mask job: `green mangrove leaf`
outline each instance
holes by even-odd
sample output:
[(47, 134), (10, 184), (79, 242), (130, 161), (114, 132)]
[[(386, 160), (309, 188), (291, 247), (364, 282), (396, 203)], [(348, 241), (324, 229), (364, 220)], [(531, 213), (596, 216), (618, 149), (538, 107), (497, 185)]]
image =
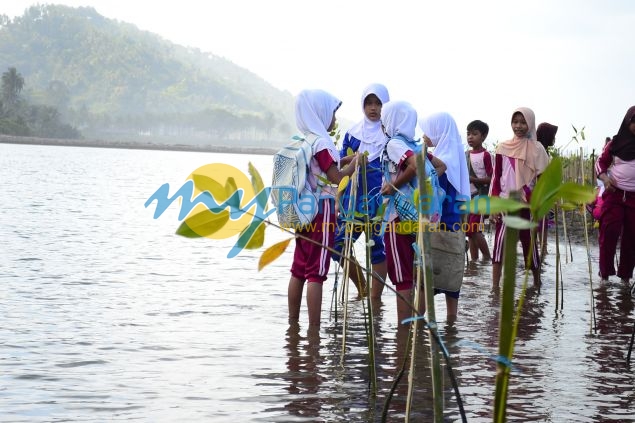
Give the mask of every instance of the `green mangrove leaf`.
[(228, 204), (233, 208), (237, 210), (240, 209), (240, 200), (238, 195), (234, 195), (238, 192), (238, 187), (233, 177), (229, 177), (226, 182), (225, 187), (226, 194), (228, 199)]
[(242, 230), (237, 241), (236, 246), (241, 248), (248, 249), (256, 249), (260, 248), (264, 245), (265, 235), (265, 230), (266, 226), (265, 222), (260, 219), (254, 219), (246, 228)]
[(184, 237), (193, 238), (206, 237), (220, 230), (229, 221), (230, 213), (226, 209), (219, 213), (213, 213), (205, 208), (205, 210), (189, 216), (184, 219), (180, 226), (176, 229), (176, 234)]
[(263, 191), (265, 187), (262, 179), (260, 174), (253, 164), (250, 161), (248, 164), (248, 171), (251, 177), (252, 185), (257, 196), (256, 198), (259, 205), (265, 212), (268, 208), (268, 196), (266, 192), (267, 191)]
[(341, 192), (345, 190), (348, 184), (350, 179), (348, 175), (345, 175), (340, 181), (338, 187), (338, 192)]
[(484, 215), (491, 214), (495, 214), (503, 212), (514, 212), (527, 207), (527, 204), (511, 199), (503, 198), (495, 196), (494, 197), (484, 196), (478, 196), (467, 202), (465, 202), (465, 207), (469, 209), (470, 213)]
[(346, 153), (347, 156), (353, 155), (354, 153), (353, 149), (350, 147), (348, 147)]
[(582, 207), (578, 204), (576, 204), (568, 202), (565, 202), (561, 204), (558, 207), (565, 211), (579, 210)]
[(379, 206), (377, 210), (376, 215), (372, 217), (371, 222), (379, 222), (383, 220), (384, 219), (385, 211), (386, 213), (387, 204), (388, 203), (384, 202), (379, 205)]
[(258, 267), (258, 271), (262, 270), (266, 266), (274, 261), (280, 256), (284, 253), (290, 242), (294, 238), (290, 238), (283, 241), (277, 243), (271, 246), (264, 251), (259, 260)]
[(325, 185), (329, 185), (332, 183), (329, 180), (324, 177), (320, 175), (316, 175), (317, 179), (323, 183)]
[(580, 185), (572, 182), (568, 182), (561, 185), (559, 192), (560, 198), (564, 201), (573, 203), (578, 204), (586, 204), (593, 201), (596, 197), (594, 187), (589, 186), (585, 185)]
[(254, 192), (259, 192), (264, 188), (264, 184), (260, 174), (253, 164), (250, 161), (248, 164), (248, 173), (250, 174), (252, 185), (254, 188)]
[[(559, 186), (557, 191), (549, 197), (541, 204), (539, 206), (535, 216), (539, 216), (534, 219), (539, 220), (549, 212), (555, 202), (561, 199), (566, 203), (581, 204), (585, 204), (594, 200), (595, 196), (594, 188), (590, 186), (585, 186), (570, 182), (568, 182)], [(568, 209), (576, 209), (576, 207)]]
[(213, 179), (208, 176), (199, 174), (193, 174), (192, 179), (194, 186), (196, 190), (201, 192), (208, 191), (213, 197), (216, 203), (220, 204), (225, 201), (229, 197), (226, 193), (225, 189), (222, 184)]
[(560, 158), (557, 157), (552, 160), (544, 171), (539, 177), (531, 195), (530, 206), (533, 218), (536, 220), (542, 219), (546, 213), (550, 210), (557, 199), (556, 195), (562, 183), (562, 163)]
[(522, 230), (527, 229), (531, 229), (537, 227), (537, 223), (533, 222), (517, 216), (506, 215), (502, 217), (506, 226), (517, 229)]

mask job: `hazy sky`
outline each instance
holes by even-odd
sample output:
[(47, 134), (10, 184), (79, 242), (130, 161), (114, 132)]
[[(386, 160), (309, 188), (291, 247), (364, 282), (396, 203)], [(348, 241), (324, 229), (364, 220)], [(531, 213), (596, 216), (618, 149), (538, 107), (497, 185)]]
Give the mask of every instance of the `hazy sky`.
[[(451, 113), (462, 131), (470, 120), (481, 119), (490, 124), (489, 146), (512, 135), (510, 127), (511, 113), (517, 106), (527, 106), (535, 110), (537, 122), (547, 121), (559, 126), (556, 146), (565, 146), (574, 134), (571, 125), (586, 126), (586, 147), (601, 147), (605, 137), (615, 134), (628, 107), (635, 104), (635, 55), (632, 50), (635, 37), (635, 2), (630, 0), (486, 1), (458, 0), (439, 2), (408, 0), (321, 0), (317, 1), (287, 0), (174, 1), (64, 0), (56, 3), (72, 6), (91, 6), (106, 17), (133, 24), (173, 42), (222, 56), (260, 76), (275, 86), (295, 94), (303, 88), (323, 88), (344, 101), (338, 116), (354, 121), (362, 119), (360, 92), (370, 82), (382, 82), (388, 87), (392, 99), (411, 101), (421, 116), (442, 110)], [(35, 2), (13, 0), (0, 6), (0, 13), (15, 17)]]

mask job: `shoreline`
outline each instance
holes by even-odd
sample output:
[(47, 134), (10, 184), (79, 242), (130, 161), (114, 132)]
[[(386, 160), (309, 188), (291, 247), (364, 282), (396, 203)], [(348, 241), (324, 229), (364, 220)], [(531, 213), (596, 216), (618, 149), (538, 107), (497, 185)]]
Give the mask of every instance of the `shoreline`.
[(144, 150), (181, 151), (190, 152), (210, 152), (221, 153), (273, 155), (279, 150), (275, 148), (259, 147), (238, 147), (215, 145), (164, 144), (146, 143), (126, 141), (107, 141), (101, 140), (44, 138), (16, 136), (0, 134), (0, 144), (44, 145), (51, 146), (66, 146), (79, 147), (133, 149)]
[[(63, 139), (13, 136), (0, 134), (0, 144), (44, 145), (51, 146), (67, 146), (97, 148), (112, 148), (127, 149), (173, 151), (216, 153), (274, 155), (278, 150), (277, 148), (255, 147), (237, 147), (213, 145), (160, 144), (123, 141), (113, 141), (78, 139)], [(571, 242), (585, 245), (584, 222), (582, 217), (574, 212), (566, 212), (567, 226), (567, 239), (562, 239), (561, 242)], [(591, 227), (588, 232), (589, 240), (589, 245), (597, 246), (597, 229)], [(548, 231), (549, 244), (555, 246), (554, 227)], [(560, 236), (564, 238), (564, 226), (559, 218), (559, 225)], [(589, 227), (592, 221), (587, 214)]]

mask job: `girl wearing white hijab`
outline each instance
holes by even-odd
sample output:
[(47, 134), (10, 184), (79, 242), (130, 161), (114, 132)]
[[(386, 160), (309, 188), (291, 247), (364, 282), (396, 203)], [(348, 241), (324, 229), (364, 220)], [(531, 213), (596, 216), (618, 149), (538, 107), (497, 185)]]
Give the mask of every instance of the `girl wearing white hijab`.
[(432, 154), (443, 162), (447, 167), (446, 173), (449, 182), (463, 201), (470, 201), (471, 195), (469, 176), (469, 171), (460, 134), (455, 121), (451, 115), (445, 112), (439, 112), (429, 116), (420, 122), (420, 127), (424, 134), (430, 141), (431, 147), (434, 147)]
[[(447, 232), (461, 232), (464, 214), (459, 213), (457, 203), (461, 201), (470, 201), (471, 193), (468, 168), (461, 137), (455, 121), (451, 115), (445, 112), (440, 112), (428, 116), (420, 122), (420, 127), (424, 134), (424, 141), (431, 147), (435, 147), (432, 154), (446, 165), (447, 169), (444, 174), (439, 174), (439, 184), (447, 193), (442, 205), (441, 223)], [(454, 292), (435, 289), (435, 293), (444, 293), (446, 298), (447, 312), (447, 322), (452, 323), (456, 320), (458, 309), (458, 299), (461, 291)], [(460, 238), (455, 234), (443, 234), (451, 237), (452, 246), (460, 244), (460, 249), (464, 249), (465, 237)], [(464, 259), (462, 254), (456, 256), (457, 261), (456, 266), (462, 269), (464, 265)], [(462, 272), (458, 275), (459, 283), (462, 278)]]
[[(396, 188), (407, 197), (412, 197), (416, 179), (417, 166), (415, 153), (409, 144), (397, 136), (402, 136), (412, 141), (415, 134), (417, 119), (417, 112), (409, 103), (402, 101), (392, 101), (383, 106), (381, 119), (386, 135), (390, 138), (386, 145), (384, 160), (388, 162), (390, 180), (383, 184), (381, 192), (384, 196), (394, 194)], [(384, 235), (386, 250), (388, 272), (390, 279), (401, 296), (397, 296), (397, 311), (399, 323), (412, 315), (412, 310), (406, 300), (412, 299), (415, 277), (414, 267), (415, 255), (412, 245), (416, 242), (416, 234), (401, 234), (395, 229), (401, 218), (393, 211), (388, 217), (389, 225)], [(445, 171), (445, 166), (436, 158), (429, 156), (433, 165), (438, 173)], [(423, 313), (423, 298), (419, 307), (419, 313)]]
[[(333, 247), (335, 215), (333, 197), (327, 195), (320, 199), (319, 211), (311, 224), (304, 228), (296, 228), (295, 248), (288, 291), (289, 322), (298, 322), (304, 285), (307, 281), (307, 301), (310, 326), (319, 326), (320, 322), (322, 295), (322, 284), (326, 280), (330, 263), (330, 252), (321, 246)], [(336, 122), (335, 114), (341, 103), (337, 98), (322, 90), (304, 90), (296, 98), (295, 110), (297, 127), (306, 137), (313, 133), (317, 138), (312, 145), (313, 156), (310, 162), (310, 175), (321, 175), (336, 185), (346, 175), (351, 176), (355, 168), (357, 157), (353, 158), (348, 166), (339, 171), (337, 150), (329, 135)], [(317, 188), (312, 181), (306, 181), (315, 192)]]
[[(366, 87), (362, 93), (361, 104), (364, 117), (361, 121), (351, 127), (345, 135), (340, 155), (342, 159), (347, 156), (349, 149), (356, 153), (368, 153), (366, 171), (366, 182), (368, 197), (377, 200), (366, 203), (363, 197), (362, 187), (364, 186), (361, 172), (359, 173), (357, 197), (355, 210), (362, 213), (368, 213), (372, 220), (379, 208), (381, 196), (378, 195), (382, 181), (380, 157), (387, 140), (381, 126), (381, 115), (382, 105), (389, 101), (389, 94), (387, 88), (381, 84), (375, 83)], [(373, 272), (380, 277), (381, 281), (375, 278), (372, 285), (371, 298), (381, 298), (387, 272), (384, 242), (379, 229), (374, 225), (370, 236), (373, 241), (371, 249), (371, 262)], [(335, 249), (341, 253), (347, 236), (344, 215), (340, 214), (337, 221), (335, 240)], [(359, 266), (355, 266), (350, 274), (351, 279), (357, 288), (360, 296), (367, 293), (365, 280), (363, 272)], [(348, 211), (351, 185), (349, 185), (340, 198), (339, 205), (341, 211)], [(354, 230), (350, 234), (353, 243), (358, 239), (362, 231)], [(333, 254), (333, 260), (340, 261), (340, 254)]]

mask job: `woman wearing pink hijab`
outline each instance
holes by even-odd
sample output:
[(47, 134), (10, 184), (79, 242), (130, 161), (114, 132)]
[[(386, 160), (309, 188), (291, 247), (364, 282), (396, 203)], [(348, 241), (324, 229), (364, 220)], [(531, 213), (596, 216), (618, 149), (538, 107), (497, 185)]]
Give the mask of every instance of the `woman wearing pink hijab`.
[[(528, 108), (522, 107), (515, 110), (512, 115), (511, 124), (514, 135), (512, 139), (502, 142), (496, 149), (494, 165), (494, 171), (490, 188), (490, 196), (496, 196), (508, 198), (511, 192), (519, 190), (522, 201), (528, 202), (536, 182), (537, 176), (543, 172), (550, 160), (543, 146), (537, 141), (534, 112)], [(493, 281), (493, 289), (498, 289), (502, 272), (503, 241), (506, 227), (500, 215), (492, 215), (491, 219), (496, 223), (496, 228), (492, 258), (493, 267), (492, 271)], [(522, 245), (526, 266), (529, 266), (528, 259), (531, 236), (530, 230), (520, 230), (519, 237)], [(534, 248), (531, 263), (531, 268), (534, 279), (534, 285), (539, 286), (541, 282), (539, 271), (540, 262), (537, 248)], [(520, 216), (529, 220), (530, 215), (528, 210), (523, 209)]]

